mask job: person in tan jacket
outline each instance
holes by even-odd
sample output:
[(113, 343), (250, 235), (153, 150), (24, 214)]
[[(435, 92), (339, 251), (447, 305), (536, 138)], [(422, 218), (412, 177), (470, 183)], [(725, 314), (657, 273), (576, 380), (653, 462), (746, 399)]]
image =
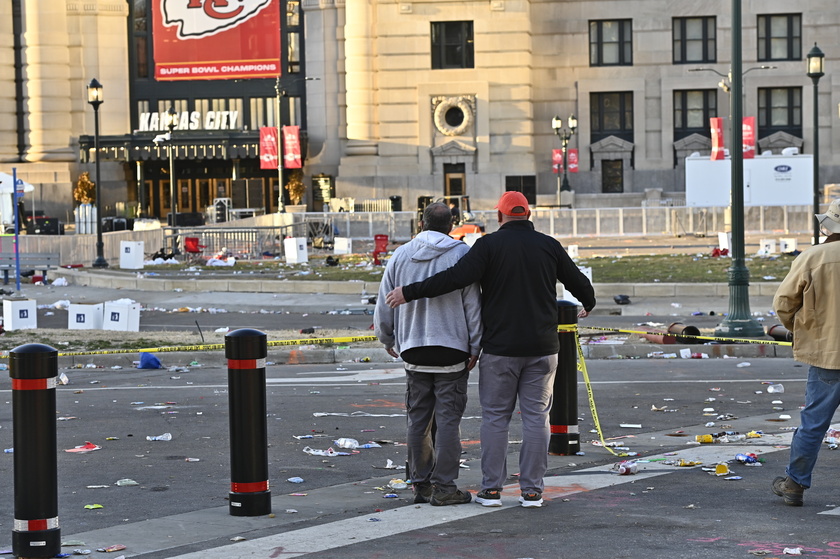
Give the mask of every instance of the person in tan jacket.
[(825, 242), (807, 249), (795, 259), (788, 274), (779, 287), (774, 298), (773, 306), (782, 324), (793, 333), (793, 353), (796, 360), (810, 366), (806, 387), (805, 405), (800, 414), (800, 425), (793, 435), (786, 475), (775, 478), (772, 485), (775, 494), (782, 497), (786, 505), (803, 506), (803, 491), (811, 486), (811, 477), (824, 436), (840, 403), (840, 243), (834, 242), (840, 239), (840, 200), (833, 200), (825, 214), (815, 214), (822, 229), (828, 236)]

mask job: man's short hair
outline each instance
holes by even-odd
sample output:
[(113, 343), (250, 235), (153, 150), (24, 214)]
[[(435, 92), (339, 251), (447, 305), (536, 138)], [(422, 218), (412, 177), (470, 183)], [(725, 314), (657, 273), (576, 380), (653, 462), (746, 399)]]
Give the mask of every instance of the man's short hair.
[(452, 221), (452, 214), (450, 209), (444, 204), (440, 202), (436, 202), (428, 205), (424, 210), (423, 215), (423, 230), (428, 230), (435, 231), (447, 234), (451, 231)]

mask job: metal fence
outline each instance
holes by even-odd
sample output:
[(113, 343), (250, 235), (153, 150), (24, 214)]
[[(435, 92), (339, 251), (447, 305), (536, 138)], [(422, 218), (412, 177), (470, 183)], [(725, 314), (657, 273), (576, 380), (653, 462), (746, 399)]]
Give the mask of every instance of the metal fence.
[[(174, 237), (183, 251), (185, 237), (196, 237), (204, 255), (220, 253), (223, 248), (240, 258), (258, 258), (283, 254), (282, 240), (287, 237), (305, 237), (313, 248), (329, 248), (335, 237), (348, 237), (357, 242), (372, 242), (375, 234), (386, 234), (393, 243), (409, 241), (415, 232), (417, 214), (413, 211), (393, 212), (377, 212), (297, 213), (263, 215), (212, 226), (167, 228), (141, 231), (123, 231), (103, 233), (104, 255), (111, 266), (119, 266), (120, 241), (142, 241), (147, 256), (170, 245)], [(728, 208), (662, 207), (575, 209), (533, 209), (532, 219), (537, 230), (559, 238), (660, 235), (667, 236), (712, 236), (729, 229)], [(745, 233), (788, 234), (812, 232), (813, 209), (809, 206), (749, 206), (744, 209)], [(28, 253), (60, 253), (62, 264), (90, 265), (95, 258), (96, 234), (81, 235), (24, 235), (20, 237), (20, 251)], [(496, 211), (473, 211), (476, 223), (483, 225), (488, 233), (498, 228)]]

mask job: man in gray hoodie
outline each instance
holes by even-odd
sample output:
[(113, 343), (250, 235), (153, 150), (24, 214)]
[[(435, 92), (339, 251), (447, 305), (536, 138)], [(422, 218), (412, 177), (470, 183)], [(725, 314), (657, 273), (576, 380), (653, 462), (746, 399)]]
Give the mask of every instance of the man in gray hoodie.
[(407, 389), (406, 395), (407, 425), (408, 474), (414, 486), (415, 503), (430, 503), (434, 506), (469, 503), (472, 494), (458, 489), (455, 481), (458, 476), (461, 450), (460, 423), (466, 404), (469, 371), (475, 366), (480, 352), (481, 324), (480, 291), (477, 283), (433, 299), (421, 299), (392, 310), (387, 303), (385, 295), (395, 287), (422, 280), (455, 264), (470, 249), (467, 245), (448, 236), (452, 226), (451, 210), (443, 203), (432, 203), (424, 209), (421, 233), (408, 243), (398, 248), (388, 262), (380, 287), (374, 317), (375, 333), (390, 355), (405, 362)]

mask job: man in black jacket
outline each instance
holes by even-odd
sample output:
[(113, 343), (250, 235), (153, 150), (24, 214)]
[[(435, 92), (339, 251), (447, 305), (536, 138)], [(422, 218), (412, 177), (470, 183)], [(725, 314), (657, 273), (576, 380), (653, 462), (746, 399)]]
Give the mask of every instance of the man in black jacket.
[(525, 508), (542, 506), (543, 479), (548, 465), (547, 454), (550, 435), (549, 418), (559, 345), (557, 331), (556, 281), (560, 281), (584, 305), (578, 317), (586, 317), (595, 304), (594, 290), (590, 282), (579, 270), (558, 241), (534, 230), (527, 200), (520, 192), (508, 191), (501, 197), (497, 206), (500, 229), (477, 240), (473, 247), (457, 264), (423, 281), (396, 288), (387, 295), (386, 300), (392, 307), (423, 297), (434, 297), (479, 282), (482, 290), (482, 355), (480, 359), (479, 396), (482, 409), (481, 443), (482, 451), (482, 488), (475, 501), (485, 506), (501, 506), (501, 491), (507, 476), (506, 466), (509, 424), (518, 398), (523, 427), (523, 441), (519, 458), (521, 503)]

